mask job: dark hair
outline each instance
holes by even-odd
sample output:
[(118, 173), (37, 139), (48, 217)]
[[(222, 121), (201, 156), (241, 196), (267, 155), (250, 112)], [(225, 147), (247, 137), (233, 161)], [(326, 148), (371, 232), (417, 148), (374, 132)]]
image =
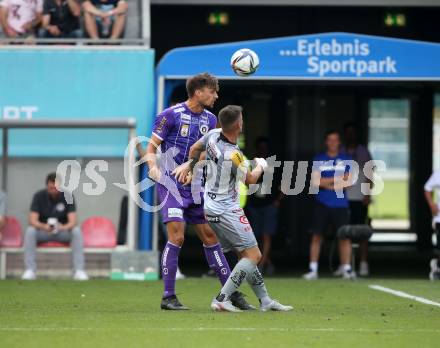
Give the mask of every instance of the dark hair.
[(219, 113), (219, 121), (221, 126), (223, 130), (228, 131), (231, 127), (239, 118), (243, 110), (241, 106), (233, 105), (227, 105), (227, 106), (221, 109)]
[(46, 185), (50, 182), (55, 182), (56, 180), (56, 173), (52, 172), (54, 173), (49, 173), (46, 178)]
[(337, 130), (333, 129), (330, 129), (332, 130), (328, 130), (325, 132), (324, 139), (325, 140), (327, 140), (328, 136), (333, 135), (331, 134), (335, 134), (339, 136), (340, 138), (340, 134)]
[(219, 86), (217, 78), (213, 76), (208, 73), (202, 73), (197, 75), (196, 75), (187, 79), (186, 83), (186, 87), (187, 93), (189, 98), (193, 97), (197, 89), (198, 90), (202, 89), (205, 87), (209, 87), (207, 88), (213, 89), (218, 92), (219, 88)]

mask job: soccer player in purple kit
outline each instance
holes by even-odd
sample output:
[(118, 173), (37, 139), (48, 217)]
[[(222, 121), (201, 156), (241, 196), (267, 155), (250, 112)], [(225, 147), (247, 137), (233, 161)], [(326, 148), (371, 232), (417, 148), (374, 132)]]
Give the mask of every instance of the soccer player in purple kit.
[[(210, 130), (216, 128), (217, 120), (216, 116), (204, 108), (212, 108), (218, 97), (218, 80), (213, 76), (207, 73), (202, 73), (189, 78), (186, 83), (188, 100), (165, 110), (157, 116), (153, 126), (152, 136), (146, 150), (146, 157), (149, 170), (149, 177), (156, 181), (159, 200), (163, 205), (161, 211), (163, 220), (167, 228), (168, 241), (165, 246), (161, 259), (162, 275), (164, 283), (164, 291), (161, 303), (161, 308), (167, 310), (184, 310), (189, 309), (180, 303), (175, 293), (175, 280), (179, 254), (184, 241), (184, 235), (185, 223), (194, 225), (199, 238), (203, 244), (206, 258), (210, 268), (214, 270), (223, 286), (230, 274), (230, 268), (218, 242), (217, 238), (205, 219), (203, 208), (203, 200), (196, 203), (193, 198), (190, 185), (184, 185), (176, 180), (171, 174), (175, 167), (187, 161), (190, 147), (200, 138)], [(173, 147), (179, 150), (173, 161), (169, 161), (167, 157), (159, 164), (156, 157), (156, 153), (159, 145), (163, 154)], [(235, 292), (231, 298), (236, 307), (246, 310), (256, 309), (247, 303), (240, 292)]]

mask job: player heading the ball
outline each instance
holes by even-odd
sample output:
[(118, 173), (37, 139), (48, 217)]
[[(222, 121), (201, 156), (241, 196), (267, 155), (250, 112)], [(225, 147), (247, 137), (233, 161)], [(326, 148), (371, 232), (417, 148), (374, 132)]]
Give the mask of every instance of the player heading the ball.
[[(175, 285), (179, 254), (184, 241), (185, 223), (194, 225), (198, 236), (202, 242), (209, 267), (214, 270), (222, 284), (226, 283), (230, 273), (230, 267), (221, 249), (215, 234), (207, 223), (203, 210), (203, 200), (197, 204), (194, 200), (191, 192), (191, 188), (180, 183), (171, 174), (175, 167), (187, 161), (189, 148), (201, 137), (216, 127), (217, 117), (205, 108), (212, 108), (217, 99), (219, 87), (217, 78), (207, 73), (202, 73), (188, 79), (186, 85), (188, 100), (166, 109), (157, 116), (154, 124), (151, 138), (146, 151), (146, 159), (149, 169), (149, 176), (155, 181), (160, 204), (163, 204), (161, 211), (163, 221), (166, 225), (168, 239), (162, 254), (161, 264), (164, 289), (160, 308), (167, 310), (184, 310), (189, 309), (180, 303), (175, 293)], [(232, 297), (235, 305), (243, 309), (254, 309), (244, 299), (241, 293), (235, 292)], [(165, 155), (158, 160), (156, 153), (159, 145), (163, 154), (173, 148), (179, 151), (172, 161)], [(200, 183), (201, 187), (201, 176), (199, 176)]]
[[(188, 174), (193, 170), (203, 151), (207, 152), (207, 178), (204, 195), (204, 212), (209, 224), (215, 232), (225, 253), (232, 250), (239, 254), (240, 261), (237, 263), (217, 297), (212, 300), (211, 307), (214, 311), (241, 312), (231, 301), (231, 295), (237, 291), (244, 280), (248, 282), (259, 300), (261, 311), (287, 311), (292, 310), (293, 306), (286, 306), (270, 298), (265, 286), (263, 278), (257, 266), (261, 258), (261, 254), (255, 236), (244, 212), (240, 207), (238, 189), (239, 179), (248, 184), (255, 184), (268, 165), (264, 158), (255, 158), (256, 166), (251, 172), (238, 146), (237, 141), (243, 127), (242, 107), (233, 105), (229, 105), (222, 109), (219, 114), (221, 129), (214, 129), (210, 131), (194, 144), (190, 148), (188, 161), (175, 169), (173, 173), (180, 182), (186, 182)], [(225, 168), (229, 169), (229, 178), (224, 178)], [(222, 175), (209, 175), (213, 172), (222, 173)]]

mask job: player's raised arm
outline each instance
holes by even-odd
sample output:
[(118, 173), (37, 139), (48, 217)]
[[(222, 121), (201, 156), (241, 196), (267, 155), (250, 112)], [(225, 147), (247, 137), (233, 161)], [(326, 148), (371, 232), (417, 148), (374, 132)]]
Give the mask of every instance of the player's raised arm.
[(247, 170), (245, 182), (246, 185), (255, 184), (257, 183), (260, 177), (264, 172), (268, 165), (265, 159), (261, 158), (255, 158), (254, 160), (256, 161), (257, 165), (252, 171)]
[(241, 172), (241, 175), (238, 175), (238, 178), (246, 184), (246, 185), (255, 184), (264, 172), (265, 168), (267, 168), (267, 162), (262, 158), (255, 158), (257, 165), (251, 172), (248, 168), (247, 161), (239, 150), (232, 152), (231, 157), (232, 164), (237, 168), (237, 172)]

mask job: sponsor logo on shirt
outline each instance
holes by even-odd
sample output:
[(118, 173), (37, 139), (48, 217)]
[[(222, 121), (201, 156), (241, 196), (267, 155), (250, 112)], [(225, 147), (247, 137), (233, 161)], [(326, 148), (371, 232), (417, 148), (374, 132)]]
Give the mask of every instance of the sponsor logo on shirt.
[(185, 124), (184, 123), (181, 127), (180, 131), (180, 135), (183, 137), (187, 137), (189, 132), (189, 125)]
[(247, 224), (248, 226), (249, 222), (246, 216), (245, 215), (241, 215), (239, 219), (240, 223), (245, 224)]
[(210, 198), (213, 200), (217, 199), (216, 198), (216, 194), (214, 193), (208, 192), (207, 194), (209, 197)]
[(335, 160), (335, 165), (323, 165), (319, 167), (319, 170), (322, 171), (344, 171), (346, 166), (345, 162), (343, 160), (337, 159), (339, 160)]
[(171, 218), (183, 218), (183, 210), (178, 208), (168, 208), (168, 217)]
[(183, 107), (178, 107), (180, 108), (175, 108), (174, 111), (174, 113), (179, 113), (185, 110), (185, 108)]
[(221, 153), (220, 151), (214, 143), (210, 142), (209, 142), (206, 150), (209, 157), (217, 163), (218, 159), (221, 155)]
[(165, 116), (164, 116), (160, 122), (157, 128), (156, 127), (156, 132), (158, 133), (162, 132), (164, 124), (165, 125), (167, 121), (167, 120)]
[(244, 227), (244, 231), (247, 232), (252, 232), (252, 228), (249, 224), (248, 226)]
[(219, 216), (213, 216), (207, 215), (205, 216), (207, 221), (210, 223), (219, 223), (220, 221), (220, 220)]
[(191, 119), (191, 116), (187, 114), (181, 113), (180, 117), (182, 122), (185, 123), (190, 123)]

